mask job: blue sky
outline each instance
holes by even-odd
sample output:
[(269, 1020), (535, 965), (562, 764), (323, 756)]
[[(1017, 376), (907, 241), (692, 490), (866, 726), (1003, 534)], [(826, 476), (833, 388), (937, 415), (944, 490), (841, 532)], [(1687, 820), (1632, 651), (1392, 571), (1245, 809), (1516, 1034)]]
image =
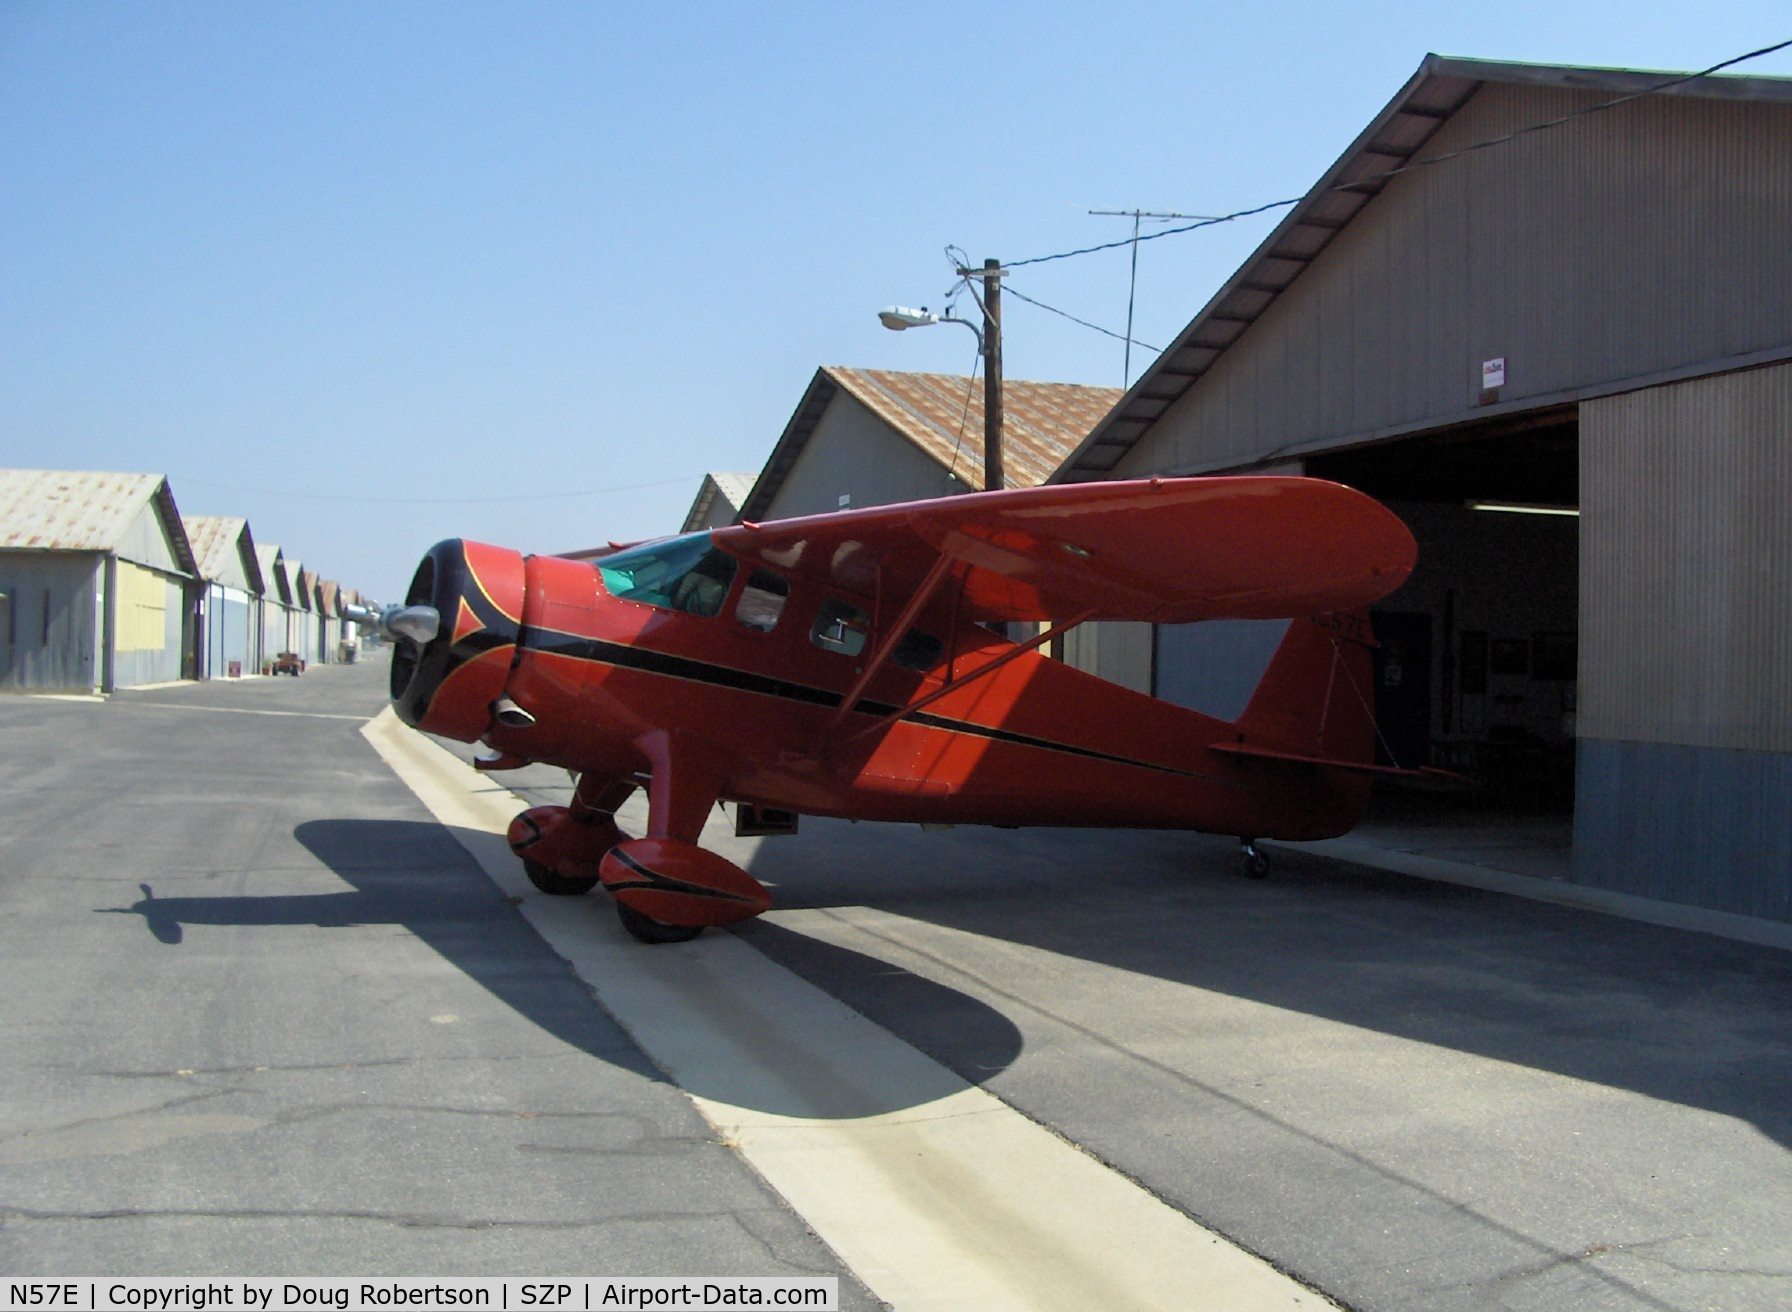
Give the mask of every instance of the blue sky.
[[(1792, 37), (1785, 4), (1340, 4), (1245, 3), (825, 4), (117, 4), (0, 2), (0, 465), (165, 472), (184, 512), (246, 515), (257, 535), (343, 582), (394, 598), (430, 542), (461, 535), (549, 552), (676, 529), (705, 469), (758, 469), (819, 364), (968, 373), (975, 344), (963, 331), (885, 332), (874, 310), (892, 302), (938, 306), (953, 280), (944, 247), (1015, 261), (1127, 235), (1129, 220), (1089, 216), (1091, 208), (1220, 213), (1303, 193), (1410, 76), (1427, 51), (1497, 59), (1689, 70)], [(1274, 224), (1275, 216), (1148, 243), (1141, 250), (1136, 336), (1165, 345)], [(1010, 300), (1003, 343), (1009, 377), (1119, 385), (1122, 344)], [(1017, 290), (1115, 330), (1125, 323), (1128, 259), (1122, 250), (1015, 272)], [(1792, 77), (1792, 51), (1738, 70)]]

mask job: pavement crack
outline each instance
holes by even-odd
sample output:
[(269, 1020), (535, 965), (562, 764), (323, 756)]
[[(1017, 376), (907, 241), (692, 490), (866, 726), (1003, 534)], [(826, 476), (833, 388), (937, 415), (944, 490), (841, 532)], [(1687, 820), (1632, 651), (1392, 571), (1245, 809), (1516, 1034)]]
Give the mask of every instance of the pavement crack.
[(657, 1227), (684, 1222), (739, 1221), (731, 1210), (654, 1211), (613, 1217), (563, 1219), (503, 1217), (464, 1217), (397, 1210), (330, 1208), (188, 1208), (124, 1207), (94, 1210), (41, 1209), (0, 1204), (0, 1226), (22, 1222), (101, 1222), (208, 1219), (242, 1221), (278, 1221), (305, 1220), (381, 1224), (403, 1229), (464, 1231), (504, 1230), (551, 1231), (599, 1230), (636, 1225)]
[(199, 1103), (243, 1092), (239, 1089), (229, 1088), (194, 1093), (142, 1107), (127, 1109), (102, 1115), (82, 1118), (0, 1134), (0, 1143), (12, 1143), (114, 1123), (119, 1121), (152, 1116)]
[[(1626, 1256), (1652, 1262), (1686, 1274), (1769, 1274), (1740, 1272), (1725, 1268), (1709, 1269), (1682, 1267), (1647, 1250), (1683, 1241), (1693, 1236), (1670, 1235), (1622, 1243), (1598, 1243), (1570, 1252), (1555, 1252), (1543, 1260), (1514, 1267), (1469, 1281), (1437, 1287), (1431, 1290), (1432, 1294), (1468, 1290), (1490, 1289), (1529, 1282), (1566, 1268), (1577, 1268), (1602, 1279), (1613, 1280), (1594, 1265), (1600, 1259), (1615, 1256)], [(1638, 1300), (1638, 1306), (1671, 1310), (1675, 1305), (1653, 1298), (1635, 1287), (1625, 1286), (1629, 1294)]]
[(298, 1073), (324, 1071), (353, 1071), (414, 1064), (414, 1059), (401, 1057), (367, 1059), (362, 1061), (276, 1064), (255, 1064), (134, 1071), (128, 1070), (100, 1070), (89, 1072), (92, 1076), (122, 1080), (184, 1079), (225, 1075), (229, 1076), (268, 1073)]

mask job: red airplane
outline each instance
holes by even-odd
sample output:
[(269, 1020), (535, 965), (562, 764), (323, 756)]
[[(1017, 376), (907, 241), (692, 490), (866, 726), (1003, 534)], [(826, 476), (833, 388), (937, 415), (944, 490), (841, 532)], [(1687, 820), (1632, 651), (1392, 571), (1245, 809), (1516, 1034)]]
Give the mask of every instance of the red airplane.
[[(457, 539), (437, 544), (420, 564), (405, 601), (377, 617), (395, 643), (390, 686), (397, 715), (424, 732), (487, 745), (485, 771), (545, 762), (579, 774), (572, 805), (535, 807), (516, 817), (508, 836), (536, 887), (553, 894), (582, 894), (603, 883), (629, 932), (645, 942), (670, 942), (761, 913), (771, 895), (744, 869), (696, 843), (717, 800), (736, 802), (740, 833), (793, 832), (797, 815), (960, 824), (1178, 828), (1239, 835), (1254, 873), (1264, 870), (1254, 839), (1335, 837), (1361, 819), (1374, 766), (1368, 605), (1402, 584), (1415, 562), (1416, 543), (1401, 521), (1369, 497), (1337, 484), (1297, 477), (1232, 477), (1111, 482), (992, 492), (696, 532), (581, 558), (533, 555)], [(1091, 619), (1162, 622), (1294, 618), (1243, 715), (1229, 723), (1109, 683), (1039, 653), (1052, 638)], [(647, 834), (629, 838), (613, 813), (641, 785), (648, 793)], [(1039, 634), (1011, 643), (1000, 630), (1012, 622), (1041, 622)]]

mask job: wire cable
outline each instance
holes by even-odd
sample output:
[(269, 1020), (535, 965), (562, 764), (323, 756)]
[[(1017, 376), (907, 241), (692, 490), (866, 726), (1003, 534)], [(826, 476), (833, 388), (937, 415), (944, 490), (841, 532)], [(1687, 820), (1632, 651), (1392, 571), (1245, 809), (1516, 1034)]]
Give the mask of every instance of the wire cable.
[(952, 458), (948, 468), (948, 480), (957, 479), (956, 466), (961, 453), (969, 409), (973, 397), (977, 376), (984, 357), (980, 349), (974, 357), (973, 366), (967, 381), (967, 387), (962, 407)]
[(1164, 349), (1141, 341), (1135, 337), (1130, 339), (1122, 334), (1090, 322), (1031, 297), (1010, 285), (1005, 290), (1007, 294), (1036, 307), (1069, 320), (1079, 325), (1118, 340), (1130, 342), (1156, 354), (1162, 354)]
[(181, 486), (199, 486), (238, 494), (345, 503), (395, 505), (464, 505), (509, 503), (582, 498), (700, 481), (702, 475), (696, 475), (587, 490), (559, 492), (535, 492), (513, 495), (478, 497), (438, 497), (430, 498), (362, 496), (333, 493), (312, 493), (283, 490), (245, 488), (204, 480), (181, 477)]
[(1720, 62), (1698, 72), (1679, 75), (1601, 104), (1588, 106), (1555, 119), (1531, 125), (1496, 138), (1466, 146), (1439, 156), (1409, 162), (1389, 170), (1288, 199), (1278, 200), (1180, 226), (1049, 255), (1007, 262), (1003, 268), (1016, 268), (1087, 255), (1211, 227), (1298, 205), (1308, 199), (1331, 192), (1360, 191), (1367, 185), (1384, 182), (1398, 176), (1508, 143), (1527, 135), (1549, 130), (1595, 113), (1599, 113), (1713, 74), (1727, 68), (1792, 47), (1792, 38)]

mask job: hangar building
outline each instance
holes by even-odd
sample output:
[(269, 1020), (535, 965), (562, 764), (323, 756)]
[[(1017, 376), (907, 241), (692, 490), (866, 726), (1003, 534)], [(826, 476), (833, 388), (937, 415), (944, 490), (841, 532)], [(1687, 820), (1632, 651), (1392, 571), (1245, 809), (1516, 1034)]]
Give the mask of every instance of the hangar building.
[(246, 519), (226, 516), (188, 516), (183, 519), (204, 589), (199, 614), (198, 661), (197, 678), (238, 677), (258, 672), (261, 658), (260, 605), (264, 584), (255, 546)]
[[(1375, 700), (1388, 755), (1405, 766), (1430, 762), (1537, 789), (1573, 812), (1573, 879), (1587, 885), (1748, 915), (1792, 921), (1792, 291), (1792, 80), (1720, 75), (1663, 85), (1672, 75), (1430, 58), (1065, 462), (1054, 480), (1257, 471), (1305, 472), (1355, 485), (1389, 503), (1418, 535), (1421, 563), (1409, 584), (1379, 606)], [(1087, 658), (1100, 673), (1204, 710), (1234, 715), (1279, 633), (1271, 626), (1101, 629)]]
[[(982, 386), (971, 377), (825, 366), (818, 369), (742, 506), (738, 518), (755, 521), (922, 499), (983, 488)], [(1118, 389), (1067, 384), (1004, 380), (1003, 409), (1005, 473), (1011, 487), (1042, 484), (1121, 395)]]
[(157, 475), (0, 469), (0, 689), (91, 692), (189, 677), (193, 666), (194, 616), (199, 586), (193, 553), (167, 480)]
[(751, 492), (756, 477), (753, 473), (730, 472), (709, 472), (705, 477), (682, 525), (681, 533), (733, 524)]

